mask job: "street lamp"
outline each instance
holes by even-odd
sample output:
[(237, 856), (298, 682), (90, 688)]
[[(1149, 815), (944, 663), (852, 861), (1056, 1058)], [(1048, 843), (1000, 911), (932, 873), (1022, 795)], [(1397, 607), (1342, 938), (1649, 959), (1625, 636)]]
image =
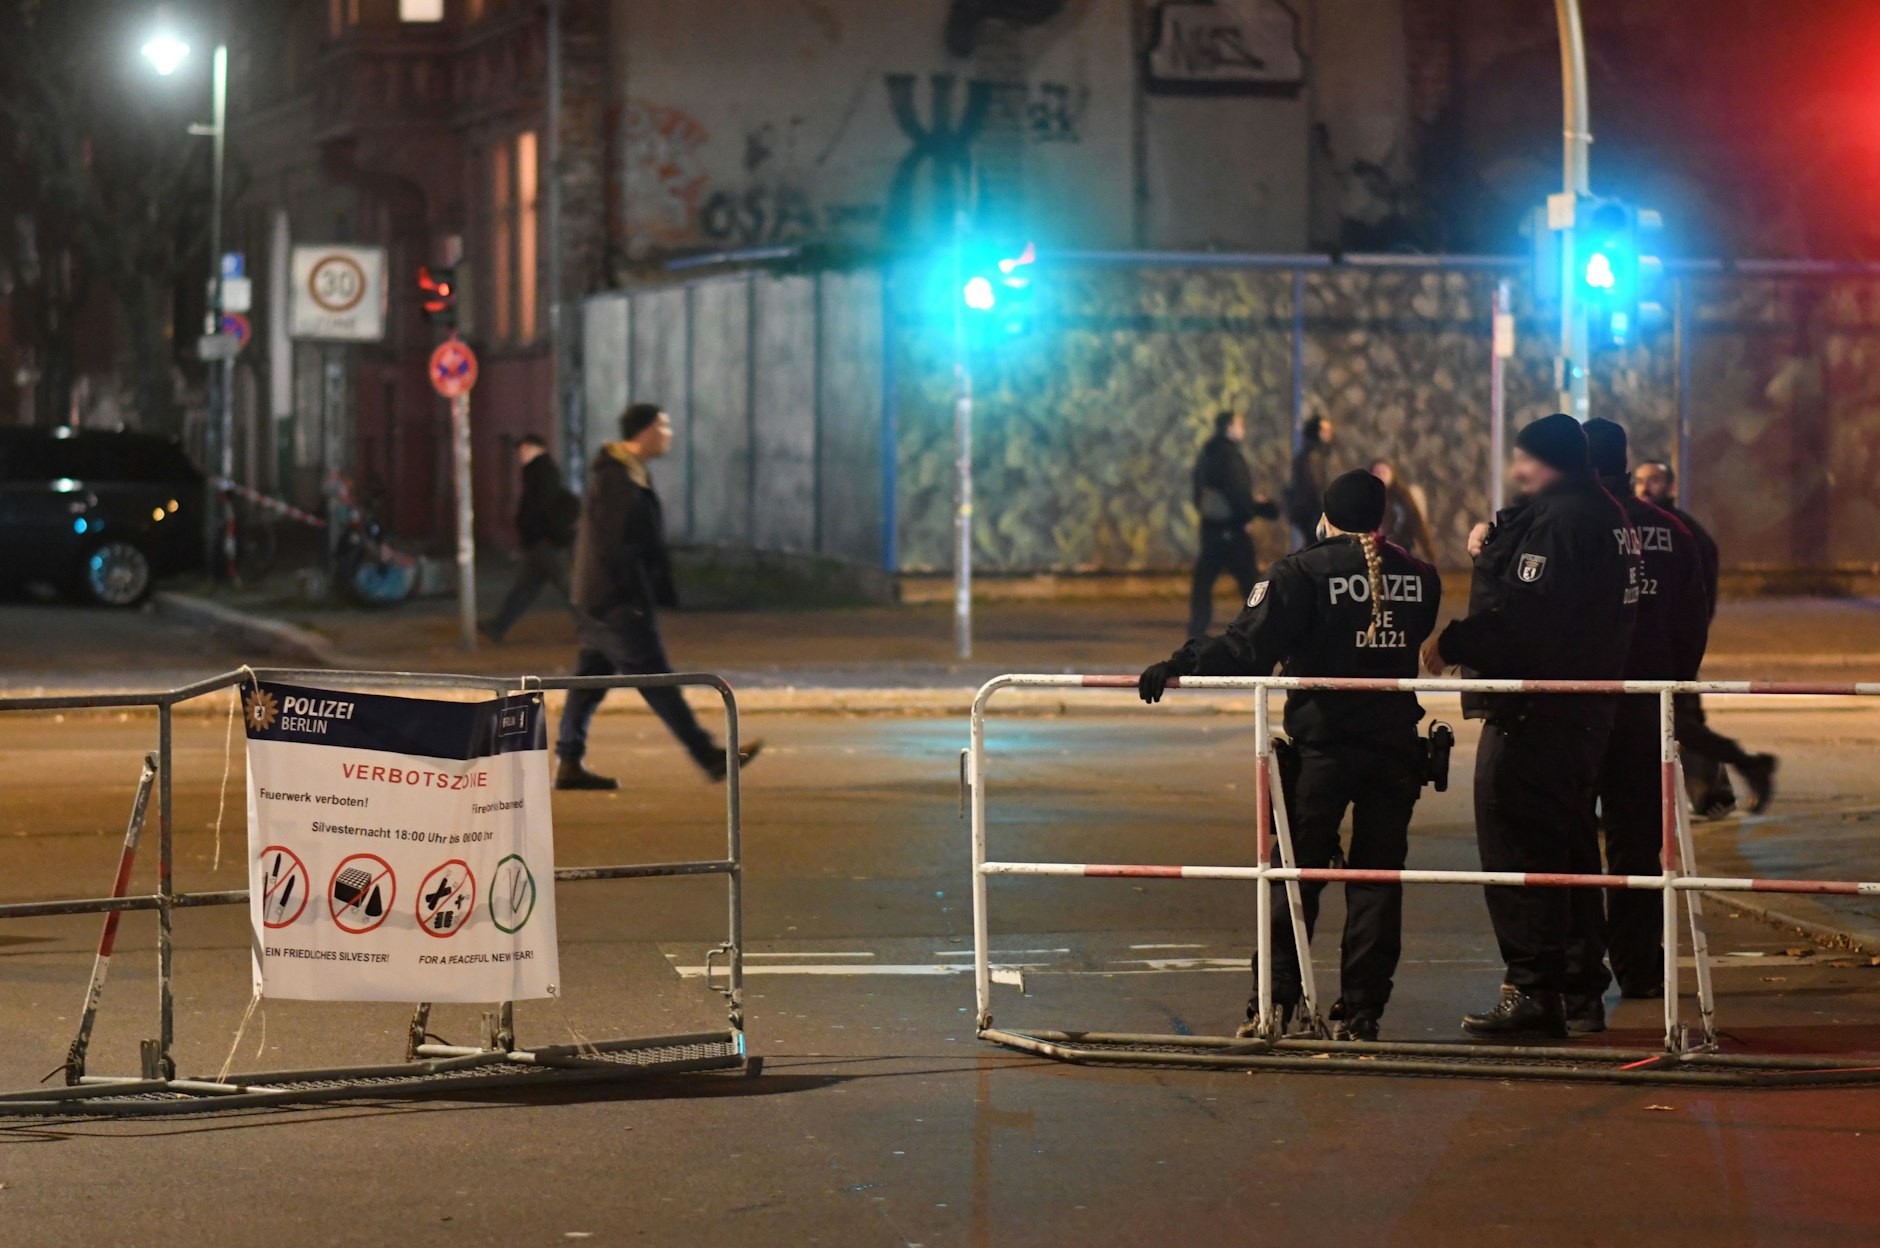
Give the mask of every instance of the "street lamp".
[(176, 72), (187, 58), (190, 50), (188, 43), (168, 32), (159, 32), (146, 43), (141, 50), (144, 57), (149, 60), (159, 75), (167, 77)]
[[(212, 119), (209, 125), (191, 124), (188, 133), (213, 139), (212, 171), (209, 305), (205, 314), (205, 339), (219, 336), (225, 289), (222, 245), (227, 106), (228, 52), (226, 43), (218, 42), (212, 56)], [(233, 477), (233, 352), (224, 350), (216, 354), (221, 364), (214, 405), (217, 415), (220, 480), (225, 483)], [(142, 47), (141, 52), (160, 76), (173, 76), (188, 58), (190, 45), (173, 32), (160, 28)], [(211, 482), (205, 516), (214, 516), (218, 503), (227, 506), (221, 483)], [(214, 568), (215, 534), (212, 527), (205, 536), (205, 562), (212, 573)], [(228, 523), (221, 525), (228, 559), (232, 563), (233, 528)]]

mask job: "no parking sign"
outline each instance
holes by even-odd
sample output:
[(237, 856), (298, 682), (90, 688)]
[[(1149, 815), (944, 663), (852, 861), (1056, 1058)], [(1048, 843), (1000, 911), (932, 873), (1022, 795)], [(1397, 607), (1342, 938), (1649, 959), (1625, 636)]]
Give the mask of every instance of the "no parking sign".
[(429, 374), (433, 387), (443, 398), (452, 399), (468, 394), (475, 384), (478, 376), (478, 364), (476, 356), (468, 345), (453, 336), (438, 346), (430, 357)]

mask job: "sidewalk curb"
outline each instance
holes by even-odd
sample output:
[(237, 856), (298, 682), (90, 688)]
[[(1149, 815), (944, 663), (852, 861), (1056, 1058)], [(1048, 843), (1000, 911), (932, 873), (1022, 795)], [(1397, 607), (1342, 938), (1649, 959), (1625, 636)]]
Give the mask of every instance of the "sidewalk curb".
[(1743, 900), (1744, 894), (1710, 892), (1703, 894), (1715, 904), (1729, 907), (1775, 927), (1790, 930), (1826, 948), (1846, 952), (1857, 952), (1872, 957), (1880, 957), (1880, 941), (1846, 928), (1811, 920), (1803, 919), (1760, 903)]
[(341, 658), (332, 644), (316, 634), (288, 623), (236, 609), (196, 595), (162, 590), (153, 596), (153, 602), (159, 612), (257, 651), (263, 655), (323, 666), (338, 666)]

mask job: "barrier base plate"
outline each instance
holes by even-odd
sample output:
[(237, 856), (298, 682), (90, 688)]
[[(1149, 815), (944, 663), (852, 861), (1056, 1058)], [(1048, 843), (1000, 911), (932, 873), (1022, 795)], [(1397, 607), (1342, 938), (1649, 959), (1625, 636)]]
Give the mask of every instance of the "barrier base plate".
[(1779, 1057), (1694, 1051), (1680, 1054), (1587, 1046), (1529, 1046), (1493, 1043), (1363, 1043), (1294, 1039), (1273, 1042), (1220, 1037), (983, 1028), (980, 1038), (1005, 1047), (1076, 1064), (1382, 1075), (1768, 1087), (1880, 1084), (1880, 1058)]
[(762, 1060), (745, 1054), (741, 1035), (726, 1032), (509, 1051), (456, 1049), (449, 1046), (421, 1046), (420, 1060), (386, 1066), (233, 1074), (225, 1078), (158, 1080), (90, 1078), (78, 1085), (0, 1093), (0, 1118), (62, 1116), (135, 1116), (214, 1113), (276, 1105), (364, 1099), (378, 1100), (527, 1086), (610, 1082), (684, 1073), (733, 1070), (756, 1075)]

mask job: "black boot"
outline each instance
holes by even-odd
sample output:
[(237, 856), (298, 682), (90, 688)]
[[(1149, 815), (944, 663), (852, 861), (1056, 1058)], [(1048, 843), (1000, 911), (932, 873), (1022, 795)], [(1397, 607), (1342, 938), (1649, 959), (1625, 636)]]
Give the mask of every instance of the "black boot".
[(1564, 1001), (1566, 1031), (1573, 1035), (1580, 1035), (1600, 1033), (1606, 1031), (1606, 1014), (1602, 996), (1594, 994), (1568, 994)]
[(1332, 1039), (1350, 1042), (1374, 1042), (1379, 1038), (1381, 1021), (1381, 1010), (1364, 1007), (1348, 1007), (1342, 998), (1333, 1005), (1329, 1017), (1332, 1027)]
[[(1275, 1001), (1280, 1013), (1278, 1038), (1304, 1037), (1311, 1034), (1305, 1025), (1300, 1001)], [(1260, 1027), (1257, 1002), (1251, 999), (1247, 1005), (1246, 1019), (1235, 1032), (1236, 1037), (1242, 1039), (1258, 1038)]]
[(1747, 813), (1758, 814), (1765, 810), (1773, 796), (1774, 790), (1773, 777), (1778, 765), (1778, 759), (1769, 753), (1758, 753), (1738, 769), (1750, 790), (1750, 797), (1746, 805)]
[(616, 790), (619, 786), (617, 779), (598, 775), (586, 770), (579, 759), (561, 759), (555, 778), (555, 789), (566, 791), (593, 791)]
[(1530, 993), (1504, 983), (1499, 1001), (1491, 1010), (1464, 1016), (1462, 1027), (1469, 1034), (1486, 1038), (1507, 1039), (1539, 1038), (1565, 1039), (1567, 1035), (1563, 1000), (1559, 992)]
[[(728, 771), (724, 752), (720, 749), (702, 757), (698, 760), (712, 783), (720, 783), (726, 779)], [(741, 747), (739, 755), (739, 768), (741, 772), (764, 748), (763, 740), (754, 740)]]

